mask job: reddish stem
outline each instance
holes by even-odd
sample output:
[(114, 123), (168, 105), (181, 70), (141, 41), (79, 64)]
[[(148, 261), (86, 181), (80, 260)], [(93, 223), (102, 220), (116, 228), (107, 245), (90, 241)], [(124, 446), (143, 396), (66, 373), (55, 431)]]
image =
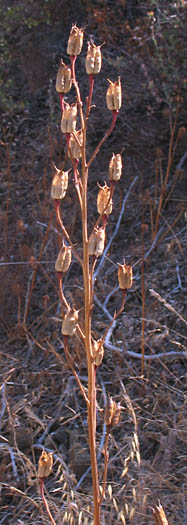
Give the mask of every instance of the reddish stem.
[(60, 103), (61, 112), (63, 113), (64, 109), (64, 95), (61, 93), (59, 93), (59, 97)]
[(48, 515), (53, 525), (56, 525), (56, 523), (53, 518), (49, 508), (48, 503), (45, 497), (44, 492), (44, 478), (39, 478), (40, 480), (40, 486), (41, 496), (45, 507)]
[(89, 75), (89, 85), (90, 83), (89, 95), (87, 101), (86, 120), (87, 119), (88, 119), (91, 107), (92, 95), (93, 95), (94, 81), (94, 75), (90, 74), (92, 75)]
[(98, 152), (103, 144), (110, 135), (112, 132), (116, 123), (117, 118), (119, 111), (117, 110), (113, 110), (112, 113), (112, 122), (109, 128), (102, 139), (101, 140), (97, 146), (90, 159), (87, 166), (88, 169), (95, 158)]
[(61, 272), (57, 272), (57, 274), (59, 286), (60, 295), (60, 299), (62, 303), (62, 305), (65, 305), (68, 310), (69, 306), (64, 295), (63, 290), (62, 281), (63, 273)]

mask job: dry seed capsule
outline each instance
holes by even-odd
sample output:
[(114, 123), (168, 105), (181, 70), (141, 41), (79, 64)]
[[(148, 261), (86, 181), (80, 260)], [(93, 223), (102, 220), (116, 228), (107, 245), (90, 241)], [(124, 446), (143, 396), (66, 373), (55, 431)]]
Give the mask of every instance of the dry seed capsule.
[(88, 44), (88, 48), (85, 65), (87, 74), (90, 75), (94, 75), (99, 73), (101, 69), (102, 59), (101, 51), (100, 46), (96, 46), (94, 43), (90, 42)]
[(112, 212), (112, 200), (110, 196), (110, 187), (107, 186), (105, 182), (105, 185), (102, 187), (99, 186), (100, 188), (97, 198), (97, 209), (99, 214), (102, 215), (107, 214), (105, 215), (110, 215)]
[(107, 403), (105, 411), (105, 418), (104, 416), (105, 424), (108, 426), (112, 425), (112, 421), (115, 413), (116, 408), (116, 404), (114, 400), (110, 397), (109, 396)]
[(114, 83), (108, 79), (109, 85), (106, 95), (106, 101), (108, 109), (114, 111), (114, 110), (117, 111), (121, 108), (122, 99), (121, 86), (120, 77), (118, 77), (118, 81), (117, 81)]
[(99, 257), (103, 253), (105, 241), (105, 232), (104, 228), (100, 227), (102, 228), (94, 228), (94, 230), (89, 239), (88, 250), (89, 248), (89, 255), (95, 255), (95, 257)]
[(94, 361), (95, 366), (97, 367), (101, 365), (103, 358), (104, 354), (104, 350), (103, 343), (102, 339), (98, 339), (100, 340), (93, 340), (92, 343), (92, 353)]
[(106, 425), (110, 427), (115, 426), (119, 423), (120, 415), (121, 411), (121, 407), (120, 403), (116, 403), (113, 399), (109, 397), (106, 407), (105, 412), (105, 421)]
[(68, 105), (70, 104), (66, 104), (62, 115), (61, 126), (61, 131), (64, 133), (70, 133), (75, 132), (76, 126), (77, 108), (77, 104), (75, 103), (70, 106)]
[(53, 459), (52, 453), (48, 453), (43, 450), (41, 455), (39, 459), (38, 468), (38, 477), (40, 478), (44, 478), (49, 476), (52, 471)]
[(62, 323), (62, 329), (61, 331), (63, 335), (67, 336), (71, 336), (75, 333), (78, 322), (78, 314), (79, 312), (73, 309), (69, 310), (66, 313)]
[(120, 403), (116, 403), (116, 405), (114, 415), (112, 419), (112, 426), (116, 426), (119, 422), (121, 413), (121, 407)]
[(68, 185), (68, 175), (70, 170), (66, 172), (59, 170), (56, 167), (56, 172), (53, 178), (51, 189), (51, 197), (54, 199), (60, 200), (64, 198), (65, 197)]
[(83, 30), (78, 28), (75, 23), (73, 26), (72, 24), (72, 28), (69, 36), (67, 48), (67, 53), (72, 56), (76, 56), (80, 54), (82, 49), (83, 41)]
[(71, 68), (65, 65), (62, 59), (61, 60), (57, 74), (56, 81), (56, 91), (60, 93), (68, 93), (70, 90), (72, 85)]
[(55, 265), (55, 269), (57, 272), (61, 272), (65, 273), (68, 270), (71, 263), (72, 255), (71, 248), (70, 246), (66, 246), (63, 242), (63, 244), (59, 252)]
[[(69, 146), (70, 153), (68, 150), (68, 156), (73, 158), (77, 160), (81, 158), (82, 152), (81, 154), (81, 149), (78, 143), (72, 134), (70, 137)], [(82, 130), (78, 130), (80, 131), (76, 131), (75, 134), (76, 135), (81, 146), (83, 141)], [(71, 152), (71, 156), (70, 154)]]
[(120, 289), (125, 290), (131, 288), (132, 286), (133, 277), (132, 268), (130, 265), (122, 264), (124, 265), (118, 264), (118, 280)]
[(109, 164), (109, 180), (112, 181), (117, 181), (121, 178), (122, 172), (122, 159), (120, 154), (113, 154)]

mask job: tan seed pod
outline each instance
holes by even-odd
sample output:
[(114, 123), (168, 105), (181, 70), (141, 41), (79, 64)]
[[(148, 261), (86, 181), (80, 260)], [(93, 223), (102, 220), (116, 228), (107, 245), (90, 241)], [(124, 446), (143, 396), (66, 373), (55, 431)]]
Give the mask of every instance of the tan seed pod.
[(105, 238), (105, 232), (104, 228), (100, 227), (102, 228), (94, 228), (94, 230), (92, 234), (90, 235), (88, 247), (89, 251), (89, 255), (94, 255), (97, 257), (98, 257), (102, 254), (104, 250)]
[(61, 126), (61, 131), (64, 133), (70, 133), (75, 132), (76, 127), (77, 109), (77, 104), (75, 103), (70, 106), (69, 104), (65, 104), (64, 110), (62, 115)]
[(63, 335), (68, 336), (73, 336), (76, 330), (76, 329), (78, 322), (78, 317), (79, 311), (73, 310), (75, 309), (70, 309), (66, 313), (62, 323), (62, 329), (61, 331)]
[(120, 154), (113, 154), (109, 164), (109, 180), (112, 181), (117, 181), (121, 178), (122, 172), (122, 159)]
[(118, 264), (118, 280), (120, 289), (124, 290), (132, 287), (133, 277), (132, 266), (130, 265), (122, 264), (124, 265)]
[(99, 186), (100, 188), (97, 198), (97, 209), (99, 214), (102, 215), (107, 214), (105, 215), (110, 215), (112, 212), (112, 200), (110, 196), (111, 194), (110, 187), (107, 186), (105, 182), (105, 185), (102, 187)]
[(116, 404), (114, 400), (110, 397), (109, 396), (105, 410), (105, 415), (104, 420), (106, 425), (109, 426), (112, 424), (112, 420), (114, 416), (116, 408)]
[(92, 343), (92, 352), (95, 366), (100, 366), (103, 360), (104, 355), (104, 351), (103, 340), (101, 339), (97, 340), (93, 340)]
[(168, 522), (166, 515), (163, 508), (161, 504), (159, 502), (159, 505), (156, 505), (153, 509), (153, 513), (155, 525), (169, 525)]
[(68, 93), (70, 90), (72, 85), (71, 68), (64, 64), (63, 60), (61, 59), (59, 67), (57, 74), (56, 81), (56, 91), (60, 93)]
[(66, 172), (59, 170), (56, 167), (56, 172), (54, 176), (52, 181), (51, 192), (51, 197), (54, 199), (60, 200), (64, 198), (65, 197), (68, 185), (68, 175), (70, 170)]
[(121, 406), (120, 403), (116, 403), (111, 397), (109, 397), (107, 403), (105, 411), (105, 424), (110, 427), (116, 426), (119, 422), (121, 410)]
[[(81, 158), (82, 152), (81, 153), (81, 148), (75, 138), (73, 134), (72, 136), (71, 134), (69, 144), (68, 156), (73, 158), (77, 160)], [(83, 139), (82, 130), (80, 129), (74, 133), (77, 137), (80, 144), (82, 146)], [(70, 149), (70, 153), (69, 151)], [(71, 152), (71, 156), (70, 154)]]
[(87, 74), (89, 75), (93, 74), (94, 75), (99, 73), (101, 69), (102, 59), (101, 50), (100, 46), (96, 46), (94, 43), (90, 42), (88, 43), (88, 47), (85, 64)]
[(116, 110), (116, 111), (120, 109), (121, 108), (122, 98), (121, 86), (120, 77), (118, 77), (118, 81), (117, 81), (114, 83), (108, 79), (109, 85), (106, 95), (106, 101), (108, 109), (113, 111)]
[(75, 23), (74, 25), (73, 23), (71, 30), (68, 41), (67, 50), (67, 54), (68, 54), (72, 56), (76, 56), (80, 54), (82, 49), (83, 41), (83, 30), (78, 28)]
[(52, 470), (53, 462), (53, 458), (52, 453), (47, 453), (47, 452), (43, 450), (41, 455), (39, 459), (38, 468), (38, 476), (39, 478), (43, 478), (47, 477), (51, 474)]
[(71, 248), (70, 246), (66, 246), (63, 242), (63, 244), (59, 252), (55, 265), (55, 269), (57, 272), (61, 272), (65, 273), (68, 270), (71, 263), (72, 255)]
[(119, 422), (121, 413), (121, 407), (120, 403), (116, 403), (116, 406), (114, 415), (112, 419), (112, 426), (116, 426)]

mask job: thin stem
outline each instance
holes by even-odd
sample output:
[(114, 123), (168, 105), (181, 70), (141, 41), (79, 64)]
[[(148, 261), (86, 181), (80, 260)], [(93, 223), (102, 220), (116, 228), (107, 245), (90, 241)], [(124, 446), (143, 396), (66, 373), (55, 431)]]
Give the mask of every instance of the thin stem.
[(77, 100), (80, 114), (81, 124), (82, 129), (84, 129), (84, 117), (82, 107), (82, 102), (80, 93), (79, 86), (76, 79), (75, 68), (75, 64), (77, 56), (72, 56), (70, 57), (71, 61), (71, 65), (72, 77), (73, 82), (76, 92), (77, 96)]
[(64, 306), (68, 309), (70, 308), (68, 303), (65, 297), (63, 292), (62, 279), (63, 275), (62, 272), (57, 272), (58, 283), (59, 285), (60, 298), (62, 305), (66, 305)]
[(91, 165), (97, 154), (104, 142), (105, 142), (112, 132), (116, 123), (117, 118), (119, 110), (115, 110), (113, 111), (112, 112), (112, 122), (109, 128), (102, 139), (101, 140), (97, 146), (90, 159), (88, 163), (88, 170), (90, 166)]
[(82, 267), (83, 264), (82, 260), (80, 257), (77, 251), (74, 247), (72, 243), (68, 233), (65, 228), (62, 221), (60, 213), (60, 200), (56, 200), (55, 198), (54, 203), (54, 204), (56, 215), (57, 220), (60, 226), (64, 236), (68, 242), (72, 249), (72, 251), (74, 255), (79, 262)]
[(88, 170), (86, 160), (86, 126), (83, 130), (82, 161), (82, 183), (83, 187), (82, 200), (82, 224), (83, 246), (83, 268), (84, 290), (84, 301), (85, 323), (85, 349), (87, 358), (88, 376), (88, 401), (89, 399), (88, 414), (89, 444), (90, 450), (92, 473), (94, 508), (94, 525), (100, 525), (100, 515), (99, 492), (99, 488), (98, 471), (96, 451), (96, 387), (95, 383), (96, 379), (96, 372), (92, 357), (91, 325), (92, 294), (91, 283), (91, 278), (89, 266), (88, 236), (87, 223), (87, 192)]
[(87, 397), (83, 386), (79, 378), (79, 377), (74, 368), (73, 360), (69, 351), (68, 344), (68, 336), (63, 336), (64, 348), (64, 350), (67, 362), (76, 380), (87, 406), (89, 406), (89, 401)]
[(56, 522), (54, 520), (49, 508), (49, 506), (44, 494), (44, 478), (40, 478), (40, 486), (41, 496), (45, 507), (50, 520), (51, 521), (53, 525), (56, 525)]
[(64, 109), (64, 95), (61, 93), (59, 93), (59, 97), (60, 103), (61, 112), (63, 113)]
[(89, 95), (87, 101), (86, 119), (86, 120), (88, 119), (91, 108), (91, 104), (93, 92), (94, 84), (94, 75), (92, 74), (90, 75), (89, 76), (89, 85), (90, 83)]
[(163, 185), (161, 189), (161, 192), (158, 207), (156, 219), (154, 235), (156, 235), (158, 228), (160, 217), (161, 211), (163, 206), (163, 202), (166, 192), (167, 184), (170, 173), (173, 160), (174, 143), (174, 139), (178, 115), (178, 105), (177, 105), (175, 118), (173, 126), (171, 120), (170, 124), (170, 128), (171, 132), (170, 139), (168, 156), (168, 160), (166, 173)]
[(101, 506), (105, 493), (106, 485), (108, 466), (109, 458), (108, 445), (110, 433), (110, 432), (107, 428), (106, 438), (105, 436), (104, 451), (104, 466), (103, 481), (102, 490), (102, 494), (100, 498), (100, 504)]

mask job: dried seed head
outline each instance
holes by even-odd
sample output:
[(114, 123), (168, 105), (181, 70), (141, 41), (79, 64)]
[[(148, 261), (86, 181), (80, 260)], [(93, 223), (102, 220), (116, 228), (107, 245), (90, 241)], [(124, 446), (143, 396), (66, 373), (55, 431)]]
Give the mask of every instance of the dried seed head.
[(52, 181), (51, 192), (51, 196), (53, 199), (57, 199), (60, 200), (64, 198), (65, 197), (68, 185), (68, 175), (70, 170), (66, 172), (63, 171), (58, 169), (55, 167), (56, 172), (54, 176)]
[[(82, 153), (81, 152), (81, 148), (75, 138), (74, 135), (76, 135), (77, 138), (81, 146), (82, 146), (83, 138), (82, 131), (81, 129), (77, 131), (74, 134), (70, 136), (69, 147), (70, 153), (68, 150), (68, 156), (73, 158), (77, 160), (81, 158)], [(71, 152), (71, 156), (70, 154)]]
[(104, 353), (103, 340), (101, 339), (97, 340), (93, 340), (92, 343), (92, 353), (94, 361), (95, 366), (97, 367), (101, 365), (104, 355)]
[(112, 181), (117, 181), (121, 178), (122, 172), (122, 159), (120, 154), (113, 154), (109, 164), (109, 180)]
[(128, 289), (132, 287), (133, 275), (132, 268), (130, 265), (126, 265), (125, 262), (123, 265), (119, 264), (118, 265), (118, 280), (120, 289), (124, 290)]
[(63, 242), (63, 244), (59, 252), (55, 265), (55, 269), (57, 272), (61, 272), (65, 273), (68, 270), (71, 263), (72, 255), (71, 248), (70, 246), (66, 246)]
[(49, 476), (52, 471), (53, 459), (52, 453), (48, 453), (43, 450), (43, 451), (39, 459), (38, 468), (38, 477), (40, 478), (44, 478)]
[(163, 508), (161, 504), (159, 503), (158, 507), (157, 504), (153, 509), (153, 513), (155, 524), (156, 525), (169, 525), (168, 522), (166, 515)]
[(63, 60), (61, 59), (59, 67), (57, 74), (56, 81), (56, 91), (60, 93), (68, 93), (70, 90), (72, 85), (71, 68), (64, 64)]
[(75, 132), (76, 127), (77, 109), (77, 104), (75, 103), (70, 106), (69, 104), (65, 103), (64, 111), (63, 111), (61, 123), (61, 131), (64, 133), (70, 133)]
[(100, 46), (96, 46), (94, 43), (90, 42), (88, 43), (88, 47), (85, 65), (87, 74), (89, 75), (93, 74), (94, 75), (99, 73), (101, 69), (102, 59), (101, 50)]
[(74, 25), (73, 23), (71, 30), (68, 41), (67, 49), (67, 53), (72, 56), (76, 56), (80, 54), (82, 49), (83, 41), (83, 30), (78, 28), (75, 23)]
[(93, 233), (90, 235), (88, 247), (89, 251), (89, 255), (95, 255), (95, 257), (99, 257), (103, 253), (105, 241), (105, 232), (104, 228), (96, 228), (98, 227), (94, 228)]
[(99, 186), (100, 188), (97, 199), (97, 209), (99, 214), (102, 215), (107, 214), (105, 215), (110, 215), (112, 212), (112, 203), (110, 187), (109, 188), (105, 182), (105, 185), (102, 187)]
[(78, 317), (79, 311), (77, 311), (73, 309), (69, 310), (66, 313), (62, 323), (62, 329), (61, 331), (63, 335), (70, 336), (74, 335), (78, 322)]
[(118, 110), (121, 108), (122, 98), (121, 86), (120, 77), (118, 77), (118, 81), (117, 81), (114, 83), (108, 79), (109, 85), (106, 95), (106, 100), (107, 106), (109, 110)]
[(116, 426), (119, 422), (121, 410), (121, 406), (120, 403), (116, 403), (111, 397), (109, 397), (107, 403), (105, 411), (105, 424), (109, 427)]

